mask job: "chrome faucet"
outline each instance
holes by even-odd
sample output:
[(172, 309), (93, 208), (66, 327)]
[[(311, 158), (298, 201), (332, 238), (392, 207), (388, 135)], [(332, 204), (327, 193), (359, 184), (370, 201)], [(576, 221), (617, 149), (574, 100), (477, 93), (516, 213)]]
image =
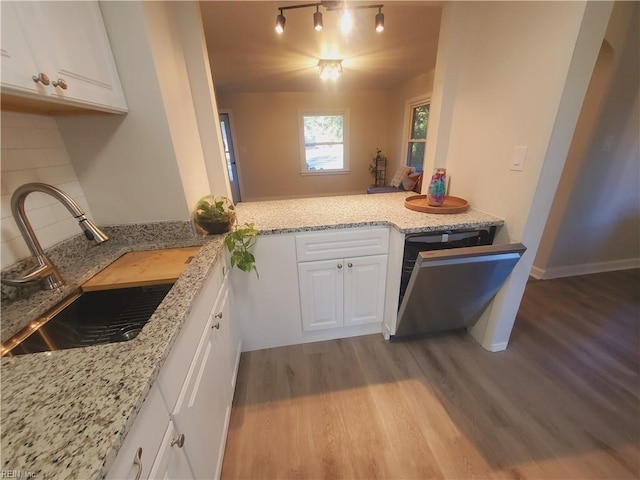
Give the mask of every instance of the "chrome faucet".
[(11, 208), (14, 219), (32, 255), (38, 264), (21, 278), (2, 278), (1, 283), (12, 286), (22, 286), (35, 282), (42, 281), (42, 288), (46, 290), (52, 290), (65, 285), (64, 280), (56, 267), (44, 252), (26, 216), (25, 207), (26, 197), (33, 192), (40, 192), (48, 194), (60, 201), (78, 221), (87, 239), (99, 244), (108, 240), (108, 236), (101, 231), (95, 224), (86, 218), (84, 211), (76, 201), (67, 194), (54, 186), (42, 183), (27, 183), (17, 188), (11, 199)]

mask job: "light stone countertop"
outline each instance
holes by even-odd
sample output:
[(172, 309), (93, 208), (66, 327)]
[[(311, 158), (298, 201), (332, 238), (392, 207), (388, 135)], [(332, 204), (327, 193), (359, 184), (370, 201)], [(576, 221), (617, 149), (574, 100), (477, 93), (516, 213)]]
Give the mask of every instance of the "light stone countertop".
[[(210, 269), (223, 252), (223, 235), (212, 236), (205, 239), (193, 235), (188, 222), (104, 228), (111, 240), (99, 246), (86, 247), (87, 242), (74, 239), (66, 243), (63, 277), (71, 284), (67, 288), (68, 293), (96, 273), (93, 267), (87, 270), (87, 265), (99, 265), (103, 268), (128, 251), (203, 245), (138, 336), (132, 341), (50, 352), (37, 353), (2, 359), (1, 425), (2, 471), (20, 471), (23, 478), (29, 471), (36, 479), (101, 478), (105, 476), (185, 321)], [(38, 292), (32, 305), (22, 305), (22, 311), (41, 311), (40, 297), (53, 292)], [(3, 302), (3, 325), (6, 316), (11, 318), (12, 306), (26, 301)]]
[[(27, 299), (8, 300), (10, 293), (3, 290), (2, 315), (2, 337), (7, 338), (60, 300), (100, 270), (128, 251), (198, 245), (202, 247), (138, 336), (132, 341), (2, 359), (1, 424), (2, 470), (30, 472), (37, 478), (101, 478), (105, 476), (175, 341), (209, 270), (223, 253), (222, 235), (203, 238), (193, 236), (188, 221), (152, 224), (106, 227), (110, 241), (98, 246), (89, 246), (80, 236), (53, 248), (52, 258), (70, 285), (60, 292), (35, 292)], [(392, 226), (404, 233), (501, 225), (502, 219), (473, 210), (457, 215), (433, 215), (410, 211), (402, 206), (406, 193), (390, 193), (242, 203), (236, 207), (240, 223), (253, 222), (262, 235), (314, 230), (380, 225)], [(13, 274), (25, 266), (19, 265), (8, 272)]]
[(456, 214), (432, 214), (413, 211), (404, 207), (404, 198), (416, 194), (412, 192), (399, 192), (395, 193), (368, 194), (252, 202), (243, 202), (235, 206), (239, 223), (252, 222), (262, 235), (317, 230), (381, 225), (394, 227), (404, 234), (432, 231), (494, 226), (502, 225), (504, 221), (499, 218), (471, 208), (465, 212)]

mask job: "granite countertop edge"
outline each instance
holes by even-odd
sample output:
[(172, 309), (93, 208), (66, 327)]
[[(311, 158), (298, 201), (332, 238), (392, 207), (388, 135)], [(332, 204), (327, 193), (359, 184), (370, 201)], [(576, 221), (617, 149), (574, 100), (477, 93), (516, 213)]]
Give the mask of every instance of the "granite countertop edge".
[[(132, 341), (50, 352), (44, 352), (2, 359), (2, 470), (30, 472), (41, 478), (59, 478), (71, 472), (78, 478), (101, 478), (106, 475), (184, 324), (211, 268), (223, 254), (223, 235), (204, 239), (193, 236), (175, 241), (143, 242), (136, 245), (119, 245), (111, 250), (98, 263), (104, 267), (128, 251), (189, 246), (201, 247), (186, 269), (137, 337)], [(47, 419), (47, 429), (43, 429), (43, 418)]]

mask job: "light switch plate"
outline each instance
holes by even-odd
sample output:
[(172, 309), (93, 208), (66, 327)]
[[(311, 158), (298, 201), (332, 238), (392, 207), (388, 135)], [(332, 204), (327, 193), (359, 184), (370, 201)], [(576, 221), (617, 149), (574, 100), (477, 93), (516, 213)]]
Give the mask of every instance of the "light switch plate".
[(527, 146), (516, 146), (514, 149), (510, 170), (517, 171), (523, 171), (527, 152), (528, 148)]

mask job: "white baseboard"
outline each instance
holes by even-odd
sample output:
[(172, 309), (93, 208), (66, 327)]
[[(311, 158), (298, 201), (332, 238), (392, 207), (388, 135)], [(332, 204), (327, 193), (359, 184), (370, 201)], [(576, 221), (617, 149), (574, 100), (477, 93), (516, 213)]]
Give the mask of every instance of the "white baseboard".
[(640, 268), (640, 258), (631, 258), (612, 261), (591, 263), (585, 264), (556, 267), (547, 269), (543, 269), (533, 266), (530, 274), (535, 278), (544, 280), (597, 273), (607, 272), (621, 270)]
[(530, 276), (531, 276), (538, 280), (543, 279), (546, 271), (545, 270), (535, 266), (532, 266), (531, 273), (530, 271)]
[(499, 342), (501, 343), (492, 344), (490, 350), (492, 352), (498, 352), (506, 350), (508, 345), (508, 342)]
[(308, 332), (303, 332), (303, 343), (310, 343), (341, 338), (347, 338), (357, 336), (379, 333), (382, 333), (382, 327), (381, 323), (374, 323), (354, 326), (344, 327)]

